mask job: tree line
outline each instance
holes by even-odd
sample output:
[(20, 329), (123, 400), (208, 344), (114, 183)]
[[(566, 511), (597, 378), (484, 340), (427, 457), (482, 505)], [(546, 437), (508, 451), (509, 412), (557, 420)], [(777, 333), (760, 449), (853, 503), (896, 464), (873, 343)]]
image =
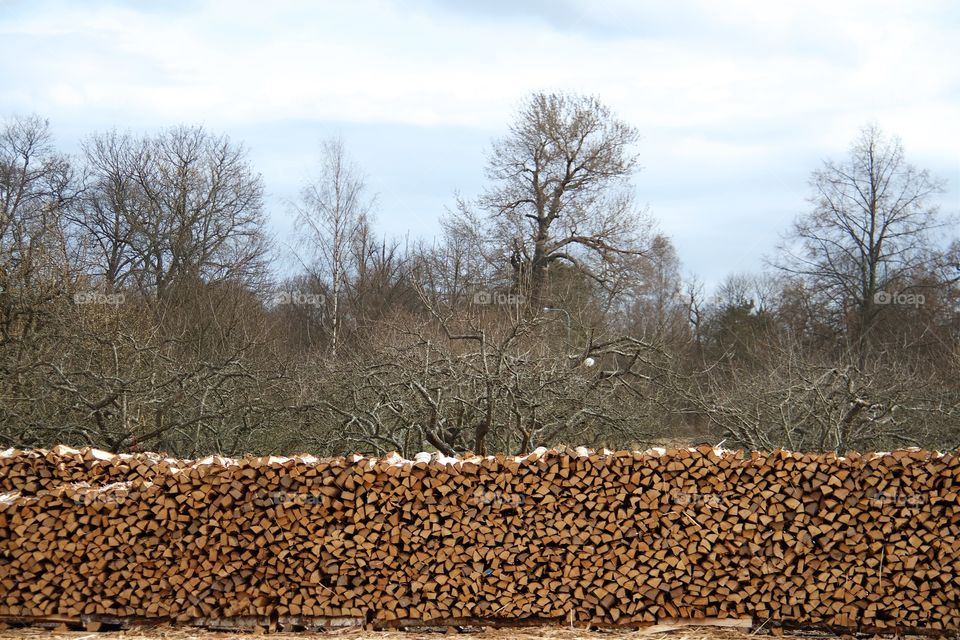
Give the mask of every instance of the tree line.
[[(442, 218), (436, 240), (412, 242), (383, 236), (374, 230), (374, 203), (362, 173), (338, 138), (322, 143), (319, 168), (289, 207), (296, 220), (296, 236), (281, 244), (268, 236), (263, 182), (243, 145), (200, 127), (179, 126), (140, 136), (116, 131), (92, 134), (73, 157), (56, 149), (48, 122), (36, 116), (9, 118), (0, 129), (0, 446), (92, 445), (117, 451), (158, 450), (181, 456), (308, 451), (317, 453), (522, 452), (563, 443), (621, 448), (671, 442), (723, 442), (731, 447), (833, 451), (919, 446), (955, 450), (960, 444), (960, 249), (955, 222), (933, 206), (944, 182), (909, 163), (899, 140), (870, 125), (861, 131), (844, 158), (829, 160), (811, 173), (809, 206), (784, 233), (763, 272), (730, 274), (709, 296), (695, 277), (683, 277), (677, 251), (633, 193), (638, 132), (594, 96), (535, 92), (525, 100), (508, 129), (488, 152), (487, 187), (478, 198), (458, 200)], [(291, 256), (297, 267), (281, 276), (276, 264)]]

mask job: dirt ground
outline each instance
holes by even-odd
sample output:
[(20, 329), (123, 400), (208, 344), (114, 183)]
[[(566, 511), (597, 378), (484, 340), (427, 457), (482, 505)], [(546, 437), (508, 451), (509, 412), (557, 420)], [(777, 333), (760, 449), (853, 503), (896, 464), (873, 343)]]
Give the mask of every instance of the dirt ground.
[[(643, 639), (682, 640), (756, 640), (756, 636), (745, 630), (704, 627), (688, 627), (671, 631), (590, 631), (562, 628), (522, 628), (477, 630), (472, 632), (444, 631), (377, 631), (343, 630), (314, 633), (272, 633), (266, 637), (262, 634), (214, 632), (188, 628), (161, 627), (108, 632), (52, 631), (37, 627), (0, 629), (0, 640), (26, 639), (63, 640), (226, 640), (237, 638), (258, 638), (262, 640), (381, 640), (435, 640), (447, 636), (458, 637), (462, 640), (635, 640)], [(792, 637), (806, 639), (837, 637), (820, 634), (806, 634)]]

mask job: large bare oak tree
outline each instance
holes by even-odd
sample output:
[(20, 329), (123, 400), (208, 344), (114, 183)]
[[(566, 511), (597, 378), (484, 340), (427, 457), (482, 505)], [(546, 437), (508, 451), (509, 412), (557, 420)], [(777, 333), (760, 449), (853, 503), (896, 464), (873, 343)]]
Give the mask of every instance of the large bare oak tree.
[(634, 148), (639, 133), (595, 97), (572, 94), (534, 92), (521, 107), (508, 135), (496, 142), (489, 157), (488, 174), (493, 183), (480, 200), (482, 205), (495, 216), (495, 236), (516, 272), (518, 283), (528, 291), (534, 309), (542, 305), (550, 267), (558, 263), (567, 263), (608, 290), (622, 289), (646, 247), (648, 222), (635, 204), (629, 179), (637, 167)]

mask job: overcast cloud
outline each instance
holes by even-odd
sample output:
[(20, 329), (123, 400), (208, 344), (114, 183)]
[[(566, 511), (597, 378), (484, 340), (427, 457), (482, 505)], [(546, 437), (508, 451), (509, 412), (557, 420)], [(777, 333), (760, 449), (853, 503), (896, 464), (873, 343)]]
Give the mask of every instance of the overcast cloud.
[(491, 138), (504, 132), (520, 99), (529, 91), (559, 89), (596, 94), (642, 132), (637, 194), (675, 242), (686, 270), (713, 284), (731, 271), (756, 269), (794, 216), (806, 208), (807, 176), (826, 157), (843, 155), (860, 127), (872, 121), (903, 139), (909, 159), (949, 181), (940, 205), (947, 214), (960, 212), (960, 7), (955, 2), (703, 2), (411, 1), (352, 0), (348, 2), (219, 0), (159, 2), (0, 1), (0, 117), (34, 112), (49, 118), (62, 147), (72, 151), (88, 133), (109, 128), (144, 130), (180, 123), (200, 123), (246, 142), (266, 183), (275, 231), (281, 237), (291, 230), (285, 202), (312, 169), (321, 138), (340, 133), (378, 195), (380, 229), (386, 233), (429, 237), (456, 190), (468, 196), (483, 188), (484, 154)]

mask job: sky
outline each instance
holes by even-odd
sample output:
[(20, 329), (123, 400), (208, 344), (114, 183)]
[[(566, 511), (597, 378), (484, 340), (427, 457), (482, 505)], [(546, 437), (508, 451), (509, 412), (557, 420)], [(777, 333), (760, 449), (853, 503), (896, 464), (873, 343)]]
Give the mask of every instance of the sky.
[(943, 213), (960, 215), (960, 5), (952, 0), (883, 1), (623, 0), (397, 0), (165, 0), (0, 0), (0, 119), (32, 113), (48, 118), (60, 148), (75, 153), (86, 136), (113, 128), (143, 133), (178, 124), (199, 124), (245, 144), (265, 183), (271, 230), (281, 245), (295, 233), (289, 202), (317, 168), (321, 140), (340, 135), (377, 198), (377, 227), (384, 235), (430, 239), (436, 234), (438, 218), (461, 196), (474, 197), (486, 186), (485, 159), (493, 140), (504, 135), (522, 99), (532, 91), (566, 91), (596, 95), (640, 132), (635, 193), (676, 247), (685, 273), (713, 286), (731, 272), (759, 271), (794, 218), (808, 209), (809, 175), (827, 158), (842, 159), (860, 128), (872, 123), (901, 138), (909, 161), (945, 179), (947, 188), (937, 201)]

